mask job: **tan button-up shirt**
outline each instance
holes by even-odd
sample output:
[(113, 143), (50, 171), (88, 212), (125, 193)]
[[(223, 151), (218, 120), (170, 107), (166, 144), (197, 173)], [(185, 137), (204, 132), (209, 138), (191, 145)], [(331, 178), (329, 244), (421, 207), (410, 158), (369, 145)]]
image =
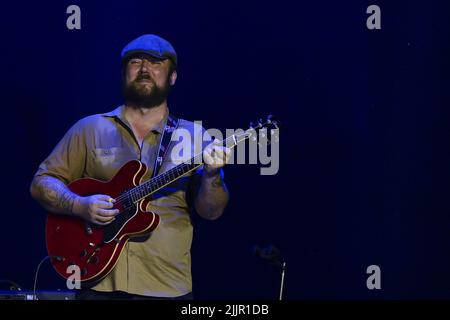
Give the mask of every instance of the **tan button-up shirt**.
[[(153, 195), (148, 209), (158, 214), (161, 219), (160, 224), (144, 242), (130, 240), (125, 247), (114, 269), (100, 282), (92, 288), (96, 291), (111, 291), (118, 290), (140, 295), (163, 297), (174, 297), (186, 294), (192, 291), (190, 250), (193, 236), (193, 230), (187, 198), (189, 194), (188, 189), (192, 181), (193, 173), (181, 178)], [(135, 139), (130, 126), (124, 116), (124, 107), (120, 106), (110, 113), (93, 115), (80, 120), (69, 130), (48, 157), (39, 167), (36, 176), (49, 175), (60, 179), (67, 184), (78, 178), (87, 177), (103, 180), (110, 180), (126, 162), (137, 159), (147, 165), (148, 170), (142, 181), (151, 177), (163, 129), (167, 120), (167, 116), (156, 130), (150, 131), (140, 147)], [(201, 126), (180, 118), (177, 130), (182, 129), (189, 131), (194, 139), (194, 134), (203, 134), (204, 130)], [(171, 151), (176, 143), (172, 142), (166, 154), (159, 173), (166, 171), (177, 164), (172, 158)]]

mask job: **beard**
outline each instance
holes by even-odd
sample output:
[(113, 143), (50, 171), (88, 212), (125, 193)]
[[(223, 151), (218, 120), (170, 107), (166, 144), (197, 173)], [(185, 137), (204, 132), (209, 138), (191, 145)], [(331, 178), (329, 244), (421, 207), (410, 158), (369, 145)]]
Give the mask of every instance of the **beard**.
[[(167, 79), (166, 83), (160, 88), (149, 76), (145, 75), (139, 75), (136, 79), (131, 82), (127, 84), (124, 79), (122, 89), (123, 94), (126, 104), (132, 107), (137, 108), (147, 108), (149, 109), (160, 105), (167, 100), (168, 95), (170, 91), (169, 76)], [(144, 79), (152, 81), (152, 86), (150, 87), (139, 82)]]

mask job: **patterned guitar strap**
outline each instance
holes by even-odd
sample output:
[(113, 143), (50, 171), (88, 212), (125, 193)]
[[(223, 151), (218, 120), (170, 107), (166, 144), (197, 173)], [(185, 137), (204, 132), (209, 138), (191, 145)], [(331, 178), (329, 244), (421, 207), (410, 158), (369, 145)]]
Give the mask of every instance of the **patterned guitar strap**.
[(161, 167), (164, 157), (165, 157), (170, 145), (172, 134), (177, 128), (179, 123), (179, 119), (170, 114), (169, 115), (164, 129), (162, 138), (160, 139), (160, 143), (157, 156), (154, 165), (152, 176), (151, 178), (155, 177), (159, 171)]

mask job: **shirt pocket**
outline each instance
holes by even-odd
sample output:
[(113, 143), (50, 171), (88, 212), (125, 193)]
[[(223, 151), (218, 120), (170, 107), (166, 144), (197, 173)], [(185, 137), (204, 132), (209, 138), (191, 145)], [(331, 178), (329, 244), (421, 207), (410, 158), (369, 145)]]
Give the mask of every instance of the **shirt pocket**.
[(99, 176), (103, 178), (110, 178), (117, 173), (121, 166), (122, 166), (126, 163), (125, 151), (123, 147), (109, 147), (105, 148), (97, 148), (93, 149), (93, 161), (91, 169), (95, 172), (94, 175)]

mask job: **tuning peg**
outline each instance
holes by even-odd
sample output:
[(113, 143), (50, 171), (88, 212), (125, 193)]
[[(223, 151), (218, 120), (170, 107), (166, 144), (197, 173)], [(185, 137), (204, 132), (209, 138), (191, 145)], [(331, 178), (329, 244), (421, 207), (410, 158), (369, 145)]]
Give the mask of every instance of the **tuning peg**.
[(273, 142), (278, 143), (279, 143), (279, 136), (278, 135), (274, 135), (273, 139), (272, 137)]
[(274, 128), (278, 129), (279, 127), (278, 121), (276, 119), (273, 115), (268, 115), (267, 120), (267, 122), (273, 126)]
[(278, 128), (276, 129), (272, 129), (270, 130), (271, 134), (271, 140), (274, 142), (278, 143), (279, 141), (279, 135)]
[(260, 131), (259, 129), (259, 134), (261, 138), (267, 138), (267, 135), (268, 131), (266, 127), (263, 127)]

